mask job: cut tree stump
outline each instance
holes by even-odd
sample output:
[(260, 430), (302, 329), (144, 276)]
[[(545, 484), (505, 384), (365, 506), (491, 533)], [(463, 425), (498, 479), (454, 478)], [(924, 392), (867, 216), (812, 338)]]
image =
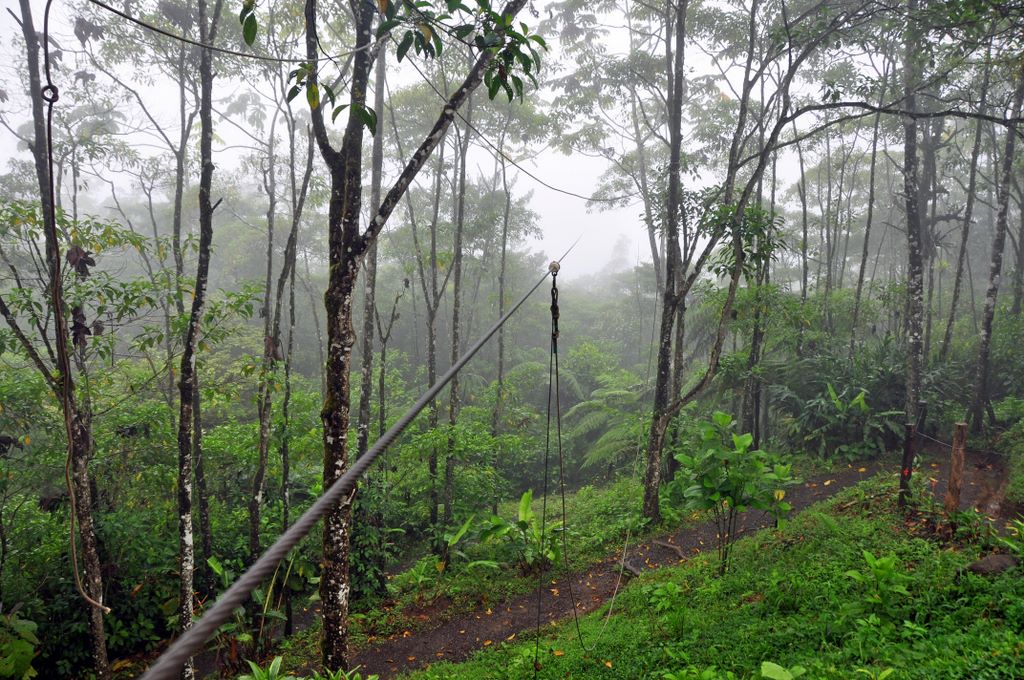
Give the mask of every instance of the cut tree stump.
[(966, 423), (956, 423), (952, 448), (950, 474), (944, 502), (945, 513), (950, 516), (959, 510), (961, 492), (963, 483), (965, 460), (967, 427)]

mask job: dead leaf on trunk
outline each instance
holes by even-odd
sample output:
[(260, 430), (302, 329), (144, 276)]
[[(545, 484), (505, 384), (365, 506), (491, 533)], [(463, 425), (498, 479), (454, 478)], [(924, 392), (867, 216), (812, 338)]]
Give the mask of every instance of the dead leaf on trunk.
[(89, 268), (97, 265), (91, 254), (79, 245), (72, 245), (68, 250), (66, 256), (66, 260), (75, 270), (78, 275), (83, 278), (88, 277), (90, 273)]
[(72, 309), (72, 321), (71, 332), (73, 343), (76, 347), (84, 349), (87, 340), (87, 336), (93, 334), (86, 322), (86, 318), (82, 309), (79, 305)]

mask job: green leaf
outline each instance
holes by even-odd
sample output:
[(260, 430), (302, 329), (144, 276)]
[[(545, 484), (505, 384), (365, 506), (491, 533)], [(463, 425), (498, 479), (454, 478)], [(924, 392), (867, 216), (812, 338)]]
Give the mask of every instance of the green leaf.
[(402, 39), (397, 49), (397, 60), (401, 62), (412, 45), (414, 40), (414, 34), (411, 30), (407, 30)]
[(343, 105), (337, 106), (333, 109), (331, 117), (332, 123), (334, 123), (339, 114), (348, 107), (347, 103)]
[(450, 549), (457, 544), (466, 534), (476, 516), (470, 516), (457, 532), (448, 539), (447, 544)]
[(518, 510), (518, 518), (520, 522), (527, 522), (532, 514), (531, 510), (531, 506), (533, 498), (532, 490), (528, 490), (522, 494)]
[(401, 19), (390, 19), (380, 23), (378, 27), (376, 37), (381, 38), (394, 27), (401, 24)]
[(256, 14), (250, 13), (245, 19), (243, 23), (243, 38), (246, 44), (250, 46), (254, 44), (257, 35), (258, 25), (255, 15)]
[(761, 675), (770, 680), (793, 680), (793, 675), (788, 670), (776, 663), (768, 661), (763, 661), (761, 667)]
[(372, 135), (376, 135), (377, 125), (377, 114), (373, 109), (364, 105), (354, 105), (353, 110), (360, 119), (364, 125), (368, 128)]
[(502, 84), (499, 78), (492, 75), (489, 82), (487, 83), (488, 91), (488, 95), (489, 99), (493, 100), (495, 98), (498, 91), (501, 88)]
[(319, 88), (315, 82), (308, 82), (306, 88), (307, 100), (311, 109), (317, 109), (320, 104)]

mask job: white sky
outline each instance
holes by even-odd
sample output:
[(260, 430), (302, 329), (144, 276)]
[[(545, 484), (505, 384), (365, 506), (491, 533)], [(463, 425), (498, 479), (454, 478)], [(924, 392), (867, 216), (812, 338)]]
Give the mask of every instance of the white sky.
[[(636, 205), (608, 210), (588, 210), (585, 200), (554, 191), (521, 173), (515, 182), (515, 190), (518, 195), (533, 191), (531, 207), (540, 217), (540, 226), (543, 236), (531, 247), (551, 258), (559, 257), (582, 234), (582, 238), (565, 264), (565, 275), (577, 272), (582, 275), (596, 272), (611, 260), (632, 262), (650, 259), (646, 234), (639, 219), (640, 207)], [(549, 149), (523, 164), (532, 173), (549, 184), (584, 196), (592, 195), (607, 161), (590, 157), (568, 157)], [(0, 86), (10, 91), (18, 86), (17, 70), (24, 68), (18, 48), (20, 29), (8, 11), (0, 12), (0, 40), (4, 54), (12, 57), (0, 66)], [(55, 0), (52, 12), (55, 31), (68, 48), (78, 48), (78, 43), (69, 30), (74, 17), (68, 3)], [(16, 140), (5, 130), (0, 129), (0, 158), (28, 153), (18, 150)], [(13, 124), (15, 118), (28, 119), (29, 111), (17, 112), (9, 103), (0, 105), (6, 119)], [(37, 30), (41, 30), (45, 0), (31, 0)], [(17, 0), (3, 0), (4, 8), (20, 16)], [(231, 132), (222, 124), (217, 133), (228, 142)], [(72, 104), (72, 94), (68, 94), (57, 106)], [(71, 68), (58, 72), (65, 79), (75, 70)], [(173, 119), (177, 112), (168, 109), (167, 116)], [(132, 74), (125, 74), (130, 82)]]

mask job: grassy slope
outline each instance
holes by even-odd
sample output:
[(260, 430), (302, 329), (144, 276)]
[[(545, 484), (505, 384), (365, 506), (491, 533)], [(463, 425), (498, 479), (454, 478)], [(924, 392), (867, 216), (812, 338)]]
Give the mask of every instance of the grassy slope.
[[(546, 631), (541, 640), (541, 678), (698, 678), (757, 677), (763, 661), (807, 668), (806, 678), (871, 678), (893, 668), (890, 678), (968, 678), (975, 680), (1024, 677), (1024, 581), (1017, 572), (990, 579), (958, 572), (981, 551), (977, 545), (954, 547), (914, 535), (895, 512), (891, 487), (872, 480), (798, 516), (781, 531), (763, 531), (737, 544), (731, 573), (719, 579), (714, 558), (704, 555), (681, 567), (661, 570), (636, 580), (620, 596), (608, 624), (598, 613), (580, 620), (588, 652), (581, 649), (571, 622)], [(408, 678), (447, 680), (533, 678), (533, 641), (499, 645), (460, 665), (439, 664)], [(896, 556), (910, 596), (895, 595), (895, 603), (885, 608), (865, 602), (870, 590), (845, 574), (852, 569), (868, 572), (862, 551)]]

